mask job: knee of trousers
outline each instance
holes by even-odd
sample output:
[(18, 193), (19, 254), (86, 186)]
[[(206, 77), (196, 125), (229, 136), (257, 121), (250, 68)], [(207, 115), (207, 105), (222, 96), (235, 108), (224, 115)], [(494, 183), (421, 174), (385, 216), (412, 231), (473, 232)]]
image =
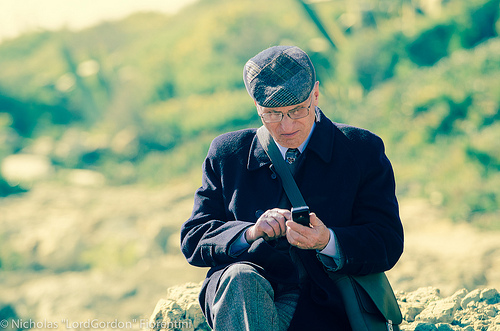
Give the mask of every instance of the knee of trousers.
[(242, 263), (237, 263), (230, 266), (225, 270), (220, 279), (219, 284), (219, 289), (228, 287), (240, 287), (245, 288), (248, 290), (252, 290), (247, 286), (256, 286), (260, 287), (271, 295), (274, 295), (274, 292), (271, 283), (263, 276), (259, 273), (257, 269), (252, 266), (248, 264)]

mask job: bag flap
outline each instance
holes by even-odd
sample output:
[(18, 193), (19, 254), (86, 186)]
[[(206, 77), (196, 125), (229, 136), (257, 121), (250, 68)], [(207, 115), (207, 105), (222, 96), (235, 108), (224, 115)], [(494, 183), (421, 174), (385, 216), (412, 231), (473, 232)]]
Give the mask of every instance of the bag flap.
[(350, 282), (352, 282), (354, 290), (359, 302), (362, 309), (371, 314), (381, 314), (380, 309), (375, 305), (374, 301), (370, 296), (354, 279), (350, 278)]
[(362, 276), (351, 276), (351, 278), (359, 284), (369, 296), (371, 298), (378, 309), (384, 316), (387, 320), (391, 320), (393, 324), (398, 324), (402, 323), (403, 318), (398, 304), (392, 288), (385, 274), (386, 273), (378, 273)]

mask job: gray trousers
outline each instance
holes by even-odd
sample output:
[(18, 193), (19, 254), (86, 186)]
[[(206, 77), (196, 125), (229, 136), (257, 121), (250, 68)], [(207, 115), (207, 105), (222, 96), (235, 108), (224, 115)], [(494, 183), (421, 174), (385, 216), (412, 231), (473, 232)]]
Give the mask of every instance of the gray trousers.
[(269, 281), (265, 278), (252, 266), (244, 263), (238, 263), (228, 267), (221, 277), (212, 308), (212, 318), (214, 326), (214, 330), (229, 331), (249, 330), (254, 331), (264, 331), (287, 330), (289, 326), (296, 308), (299, 295), (299, 289), (280, 285), (273, 287)]

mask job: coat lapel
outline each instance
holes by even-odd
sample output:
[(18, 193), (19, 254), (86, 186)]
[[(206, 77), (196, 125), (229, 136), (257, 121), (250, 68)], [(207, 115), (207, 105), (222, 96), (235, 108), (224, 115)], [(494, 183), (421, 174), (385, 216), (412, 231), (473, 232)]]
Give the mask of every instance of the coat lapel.
[(325, 116), (319, 108), (317, 108), (316, 115), (316, 126), (309, 142), (306, 148), (307, 149), (317, 154), (325, 163), (329, 163), (331, 161), (333, 152), (334, 134), (335, 132), (333, 123)]
[(256, 133), (255, 135), (250, 148), (247, 165), (247, 169), (250, 171), (258, 169), (264, 166), (267, 166), (271, 164), (271, 160), (270, 159), (264, 150), (258, 139)]

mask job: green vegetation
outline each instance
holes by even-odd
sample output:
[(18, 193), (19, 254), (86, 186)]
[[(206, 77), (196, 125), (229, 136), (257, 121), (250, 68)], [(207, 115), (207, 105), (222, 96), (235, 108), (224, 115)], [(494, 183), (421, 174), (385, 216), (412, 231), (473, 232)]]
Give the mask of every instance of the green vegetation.
[[(450, 2), (421, 1), (419, 6), (407, 1), (322, 2), (311, 4), (291, 0), (255, 1), (203, 0), (171, 17), (151, 13), (134, 15), (120, 22), (103, 24), (78, 32), (61, 31), (29, 34), (0, 44), (0, 158), (23, 152), (47, 155), (56, 169), (89, 169), (103, 173), (111, 184), (165, 184), (172, 180), (190, 176), (199, 169), (211, 140), (224, 131), (259, 125), (259, 119), (242, 83), (242, 68), (247, 59), (268, 46), (278, 44), (295, 44), (307, 51), (316, 65), (322, 93), (321, 107), (334, 120), (364, 127), (382, 136), (396, 171), (399, 196), (425, 196), (434, 204), (442, 206), (453, 220), (473, 222), (483, 227), (498, 228), (500, 197), (500, 77), (499, 0), (454, 1)], [(24, 189), (22, 183), (6, 182), (0, 178), (0, 197)]]

